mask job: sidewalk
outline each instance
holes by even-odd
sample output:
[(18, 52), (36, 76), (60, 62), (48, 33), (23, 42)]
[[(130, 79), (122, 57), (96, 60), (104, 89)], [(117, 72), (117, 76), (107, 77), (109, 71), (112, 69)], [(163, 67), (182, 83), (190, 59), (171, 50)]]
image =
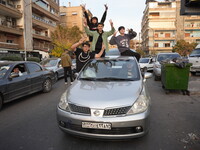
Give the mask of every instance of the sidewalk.
[(189, 80), (188, 87), (189, 92), (190, 90), (190, 95), (200, 95), (200, 73), (194, 76), (190, 75)]

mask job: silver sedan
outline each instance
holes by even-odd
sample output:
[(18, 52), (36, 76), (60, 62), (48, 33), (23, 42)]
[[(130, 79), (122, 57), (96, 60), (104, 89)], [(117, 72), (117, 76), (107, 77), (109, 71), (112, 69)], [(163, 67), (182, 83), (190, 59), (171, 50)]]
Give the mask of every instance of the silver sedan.
[(146, 78), (152, 77), (152, 73), (145, 73), (143, 77), (142, 76), (136, 59), (132, 57), (119, 57), (113, 58), (102, 58), (89, 61), (81, 71), (74, 82), (63, 94), (57, 108), (57, 118), (58, 124), (61, 130), (68, 133), (80, 136), (107, 139), (123, 139), (143, 136), (148, 132), (149, 128), (150, 102), (150, 98), (145, 84)]

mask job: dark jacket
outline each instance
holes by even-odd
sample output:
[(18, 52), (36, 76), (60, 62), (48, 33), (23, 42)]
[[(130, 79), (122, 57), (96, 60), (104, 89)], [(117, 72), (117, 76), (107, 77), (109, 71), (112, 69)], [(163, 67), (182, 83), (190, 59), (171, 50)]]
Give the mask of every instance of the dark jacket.
[[(90, 20), (89, 17), (86, 11), (84, 11), (85, 17), (87, 21), (87, 24), (90, 30), (92, 31), (96, 31), (97, 30), (98, 22), (99, 24), (98, 19), (97, 17), (92, 17)], [(107, 11), (105, 11), (102, 17), (100, 22), (103, 23), (104, 23), (106, 19)], [(97, 19), (97, 23), (93, 24), (92, 21), (93, 18), (96, 18)], [(92, 42), (92, 38), (93, 40), (92, 36), (89, 36), (90, 42)]]

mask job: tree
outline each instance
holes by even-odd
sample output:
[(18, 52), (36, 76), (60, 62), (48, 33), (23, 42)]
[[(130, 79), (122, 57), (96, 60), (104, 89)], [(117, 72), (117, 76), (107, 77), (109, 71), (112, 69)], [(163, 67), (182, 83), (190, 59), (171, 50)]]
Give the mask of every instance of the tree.
[(55, 31), (51, 33), (52, 42), (54, 47), (51, 52), (51, 56), (52, 55), (56, 57), (61, 57), (61, 55), (64, 51), (64, 49), (70, 49), (71, 45), (78, 41), (81, 37), (82, 33), (83, 34), (77, 26), (75, 26), (71, 28), (66, 27), (59, 25), (58, 25)]
[(143, 57), (145, 56), (145, 54), (141, 47), (138, 47), (136, 50), (136, 52), (140, 54), (142, 58)]
[(178, 41), (177, 41), (176, 45), (173, 46), (172, 52), (176, 52), (180, 54), (182, 56), (186, 56), (191, 53), (191, 52), (197, 45), (198, 44), (193, 42), (193, 43), (186, 42), (185, 40), (180, 40)]

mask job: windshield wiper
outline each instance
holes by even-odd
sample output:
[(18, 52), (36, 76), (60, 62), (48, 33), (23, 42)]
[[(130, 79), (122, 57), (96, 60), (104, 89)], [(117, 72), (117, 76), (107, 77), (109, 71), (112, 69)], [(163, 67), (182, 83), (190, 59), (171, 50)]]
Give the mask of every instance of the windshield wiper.
[(106, 77), (104, 78), (97, 78), (97, 80), (104, 81), (134, 81), (134, 79), (130, 78), (131, 79), (127, 78), (120, 78), (110, 77)]

